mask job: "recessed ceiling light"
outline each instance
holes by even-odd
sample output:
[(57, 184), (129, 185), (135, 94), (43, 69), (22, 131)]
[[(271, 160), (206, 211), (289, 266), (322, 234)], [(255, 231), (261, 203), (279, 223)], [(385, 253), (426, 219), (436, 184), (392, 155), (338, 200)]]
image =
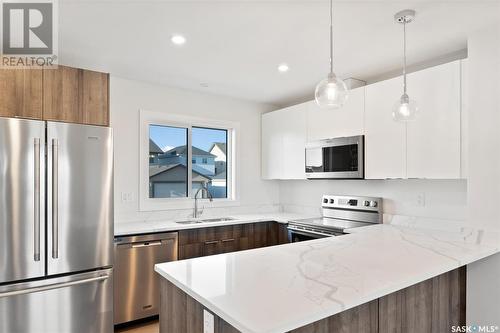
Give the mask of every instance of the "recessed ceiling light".
[(288, 71), (289, 70), (289, 66), (285, 63), (283, 63), (278, 66), (278, 71), (284, 73)]
[(172, 34), (171, 41), (172, 43), (176, 45), (182, 45), (186, 43), (186, 39), (183, 35), (177, 34), (173, 35)]

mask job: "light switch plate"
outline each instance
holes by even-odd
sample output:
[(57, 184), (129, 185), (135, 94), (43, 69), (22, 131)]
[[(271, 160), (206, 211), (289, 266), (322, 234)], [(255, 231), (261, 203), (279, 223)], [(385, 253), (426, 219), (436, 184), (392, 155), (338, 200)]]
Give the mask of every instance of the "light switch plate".
[(203, 329), (203, 333), (214, 333), (214, 315), (206, 310), (204, 310), (203, 314), (204, 322)]
[(134, 193), (132, 192), (122, 192), (121, 195), (121, 201), (125, 203), (132, 202), (134, 201)]

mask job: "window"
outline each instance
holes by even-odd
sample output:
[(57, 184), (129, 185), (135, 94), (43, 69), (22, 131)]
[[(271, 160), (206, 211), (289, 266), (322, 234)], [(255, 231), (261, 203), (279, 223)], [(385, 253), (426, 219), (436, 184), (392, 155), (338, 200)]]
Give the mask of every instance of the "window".
[(149, 167), (149, 198), (165, 198), (186, 197), (188, 192), (188, 181), (187, 162), (188, 151), (187, 147), (188, 133), (188, 129), (176, 127), (155, 125), (149, 125), (149, 147), (150, 152)]
[(192, 208), (193, 204), (192, 199), (196, 194), (198, 199), (208, 199), (208, 194), (201, 188), (207, 188), (211, 196), (216, 200), (209, 204), (213, 207), (238, 205), (235, 189), (235, 181), (234, 144), (236, 136), (236, 123), (197, 119), (184, 116), (145, 111), (141, 111), (141, 145), (140, 151), (141, 157), (140, 209), (144, 211), (149, 210), (176, 209)]
[[(213, 198), (227, 198), (227, 174), (226, 170), (227, 156), (227, 141), (228, 131), (224, 129), (205, 128), (199, 127), (192, 127), (192, 153), (194, 158), (201, 159), (202, 163), (192, 166), (193, 175), (192, 182), (192, 192), (194, 197), (203, 184), (207, 185), (209, 191)], [(202, 192), (205, 197), (207, 196)]]

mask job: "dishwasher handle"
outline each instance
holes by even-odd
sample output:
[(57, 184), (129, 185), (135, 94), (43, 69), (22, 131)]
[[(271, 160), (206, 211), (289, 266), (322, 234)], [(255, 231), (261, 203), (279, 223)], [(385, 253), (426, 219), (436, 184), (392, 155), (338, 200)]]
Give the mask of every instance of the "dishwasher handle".
[(160, 246), (162, 245), (162, 242), (160, 241), (155, 241), (151, 242), (148, 242), (132, 244), (131, 248), (141, 248), (145, 247)]

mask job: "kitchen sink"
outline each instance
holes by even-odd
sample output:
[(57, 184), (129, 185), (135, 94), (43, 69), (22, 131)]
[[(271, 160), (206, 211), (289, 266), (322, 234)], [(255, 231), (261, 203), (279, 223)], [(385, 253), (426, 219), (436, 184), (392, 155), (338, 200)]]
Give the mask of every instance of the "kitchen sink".
[(231, 221), (235, 220), (235, 218), (227, 217), (224, 217), (220, 218), (213, 218), (197, 220), (190, 220), (176, 221), (176, 223), (181, 224), (194, 224), (203, 223), (218, 222)]
[(200, 220), (185, 220), (181, 221), (176, 221), (176, 223), (181, 224), (193, 224), (202, 223), (202, 221)]
[(224, 217), (220, 218), (213, 218), (200, 220), (203, 222), (218, 222), (231, 221), (235, 220), (235, 218), (227, 217)]

